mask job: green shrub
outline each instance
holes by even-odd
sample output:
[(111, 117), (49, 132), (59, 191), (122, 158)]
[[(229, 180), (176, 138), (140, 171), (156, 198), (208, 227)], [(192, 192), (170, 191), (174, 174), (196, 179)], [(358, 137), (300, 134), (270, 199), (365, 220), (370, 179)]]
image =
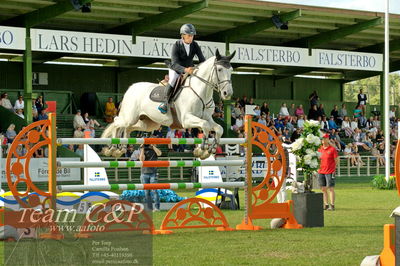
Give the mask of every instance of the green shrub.
[(372, 181), (372, 184), (373, 188), (382, 189), (394, 189), (396, 186), (396, 182), (395, 177), (391, 175), (389, 178), (389, 182), (386, 181), (385, 175), (375, 175)]

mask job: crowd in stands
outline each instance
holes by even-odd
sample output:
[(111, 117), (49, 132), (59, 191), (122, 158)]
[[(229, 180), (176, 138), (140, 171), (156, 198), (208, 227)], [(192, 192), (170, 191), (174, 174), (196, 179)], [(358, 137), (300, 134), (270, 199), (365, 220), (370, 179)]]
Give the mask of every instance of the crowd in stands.
[[(25, 103), (22, 95), (19, 95), (13, 106), (8, 96), (8, 93), (5, 92), (0, 95), (0, 106), (2, 106), (10, 111), (14, 113), (23, 119), (24, 119), (24, 113)], [(45, 105), (42, 94), (35, 99), (32, 99), (32, 111), (33, 121), (45, 120), (48, 119), (47, 110), (46, 112)]]
[[(267, 101), (260, 105), (255, 104), (253, 99), (248, 100), (245, 95), (241, 98), (237, 98), (231, 108), (232, 119), (231, 117), (232, 129), (238, 134), (244, 135), (244, 118), (246, 105), (255, 105), (254, 111), (256, 114), (254, 120), (270, 128), (284, 143), (291, 144), (300, 136), (304, 127), (304, 122), (308, 120), (315, 120), (320, 122), (322, 132), (329, 133), (331, 145), (344, 155), (348, 157), (352, 165), (363, 165), (360, 154), (373, 156), (377, 161), (378, 165), (384, 165), (384, 152), (385, 140), (379, 116), (375, 115), (367, 117), (366, 110), (366, 96), (361, 89), (358, 98), (358, 102), (353, 110), (348, 110), (344, 102), (339, 109), (338, 105), (334, 105), (333, 109), (328, 112), (324, 109), (324, 105), (318, 101), (321, 101), (316, 90), (309, 97), (310, 107), (307, 113), (302, 105), (282, 103), (279, 112), (272, 114)], [(396, 115), (397, 110), (394, 106), (389, 113), (391, 133), (390, 134), (391, 154), (393, 156), (398, 134), (397, 122), (400, 121), (399, 116)]]

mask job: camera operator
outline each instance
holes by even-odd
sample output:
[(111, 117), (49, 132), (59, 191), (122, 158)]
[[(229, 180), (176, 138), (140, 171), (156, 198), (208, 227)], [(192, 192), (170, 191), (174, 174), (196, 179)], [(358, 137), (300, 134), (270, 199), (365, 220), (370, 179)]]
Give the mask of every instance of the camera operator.
[[(143, 144), (140, 148), (140, 152), (139, 161), (157, 161), (162, 152), (154, 145), (147, 144)], [(142, 184), (151, 183), (157, 183), (157, 167), (141, 167), (141, 174), (140, 178)], [(153, 207), (151, 193), (153, 191), (145, 190), (145, 196), (148, 209), (154, 211), (159, 211), (160, 207), (160, 200), (157, 191), (154, 191), (155, 201), (155, 209), (153, 210)]]

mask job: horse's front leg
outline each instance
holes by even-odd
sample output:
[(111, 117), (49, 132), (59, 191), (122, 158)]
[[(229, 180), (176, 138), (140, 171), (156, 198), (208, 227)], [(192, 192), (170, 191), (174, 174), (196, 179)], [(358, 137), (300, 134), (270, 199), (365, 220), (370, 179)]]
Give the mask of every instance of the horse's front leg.
[(210, 145), (208, 150), (210, 154), (215, 154), (221, 138), (223, 134), (223, 129), (219, 124), (215, 123), (213, 119), (211, 117), (211, 120), (209, 120), (210, 126), (211, 124), (211, 128), (215, 133), (215, 137), (212, 144)]
[(199, 146), (201, 147), (196, 147), (194, 151), (194, 155), (195, 157), (199, 157), (202, 159), (209, 157), (208, 146), (208, 138), (211, 128), (211, 127), (208, 121), (200, 118), (191, 114), (186, 114), (183, 119), (182, 124), (184, 128), (200, 128), (203, 132), (204, 136), (203, 139), (203, 143)]

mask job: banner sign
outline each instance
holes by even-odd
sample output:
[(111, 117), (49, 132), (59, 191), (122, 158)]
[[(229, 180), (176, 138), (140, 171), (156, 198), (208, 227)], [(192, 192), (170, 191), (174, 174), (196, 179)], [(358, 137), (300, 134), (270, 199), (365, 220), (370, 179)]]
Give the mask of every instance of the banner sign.
[(235, 63), (260, 64), (265, 65), (280, 65), (306, 67), (328, 68), (345, 69), (372, 71), (382, 71), (383, 58), (381, 54), (366, 53), (346, 51), (323, 50), (319, 49), (313, 49), (310, 56), (308, 48), (294, 48), (258, 45), (238, 44), (234, 44), (230, 44), (230, 52), (236, 51), (236, 55), (231, 61)]
[[(29, 166), (29, 171), (32, 182), (48, 182), (48, 158), (31, 158)], [(81, 172), (79, 168), (66, 168), (62, 167), (57, 169), (57, 181), (81, 181)], [(76, 157), (68, 158), (57, 158), (58, 161), (80, 161), (80, 158)], [(1, 182), (6, 183), (7, 181), (5, 175), (5, 170), (3, 167), (1, 170)], [(1, 165), (6, 165), (6, 159), (2, 159)], [(24, 159), (20, 161), (24, 164)], [(25, 176), (21, 175), (23, 177)]]
[[(122, 35), (80, 32), (36, 29), (31, 29), (32, 47), (33, 51), (68, 53), (91, 54), (113, 56), (140, 57), (166, 59), (171, 57), (172, 46), (177, 39), (160, 38), (150, 37), (136, 37), (136, 43), (132, 44), (132, 36), (128, 35)], [(382, 71), (383, 58), (382, 54), (316, 49), (312, 49), (310, 56), (308, 48), (285, 47), (231, 43), (229, 46), (230, 52), (236, 51), (236, 55), (232, 60), (233, 63), (307, 67), (326, 68), (372, 71)], [(25, 44), (25, 29), (12, 27), (0, 27), (0, 48), (24, 50)], [(198, 41), (204, 55), (207, 59), (215, 54), (217, 48), (221, 54), (225, 54), (225, 43)]]
[[(162, 58), (164, 59), (171, 58), (172, 45), (176, 42), (176, 39), (157, 38), (149, 37), (136, 37), (136, 44), (132, 44), (132, 36), (128, 35), (103, 34), (82, 32), (60, 31), (36, 29), (32, 29), (32, 51), (54, 52), (88, 54), (110, 55), (117, 56), (142, 57), (153, 58)], [(225, 44), (221, 43), (207, 42), (198, 41), (199, 44), (205, 57), (208, 58), (213, 56), (217, 47), (222, 53), (225, 49)]]
[(12, 27), (0, 26), (0, 49), (7, 49), (24, 50), (25, 48), (25, 29), (23, 28)]

